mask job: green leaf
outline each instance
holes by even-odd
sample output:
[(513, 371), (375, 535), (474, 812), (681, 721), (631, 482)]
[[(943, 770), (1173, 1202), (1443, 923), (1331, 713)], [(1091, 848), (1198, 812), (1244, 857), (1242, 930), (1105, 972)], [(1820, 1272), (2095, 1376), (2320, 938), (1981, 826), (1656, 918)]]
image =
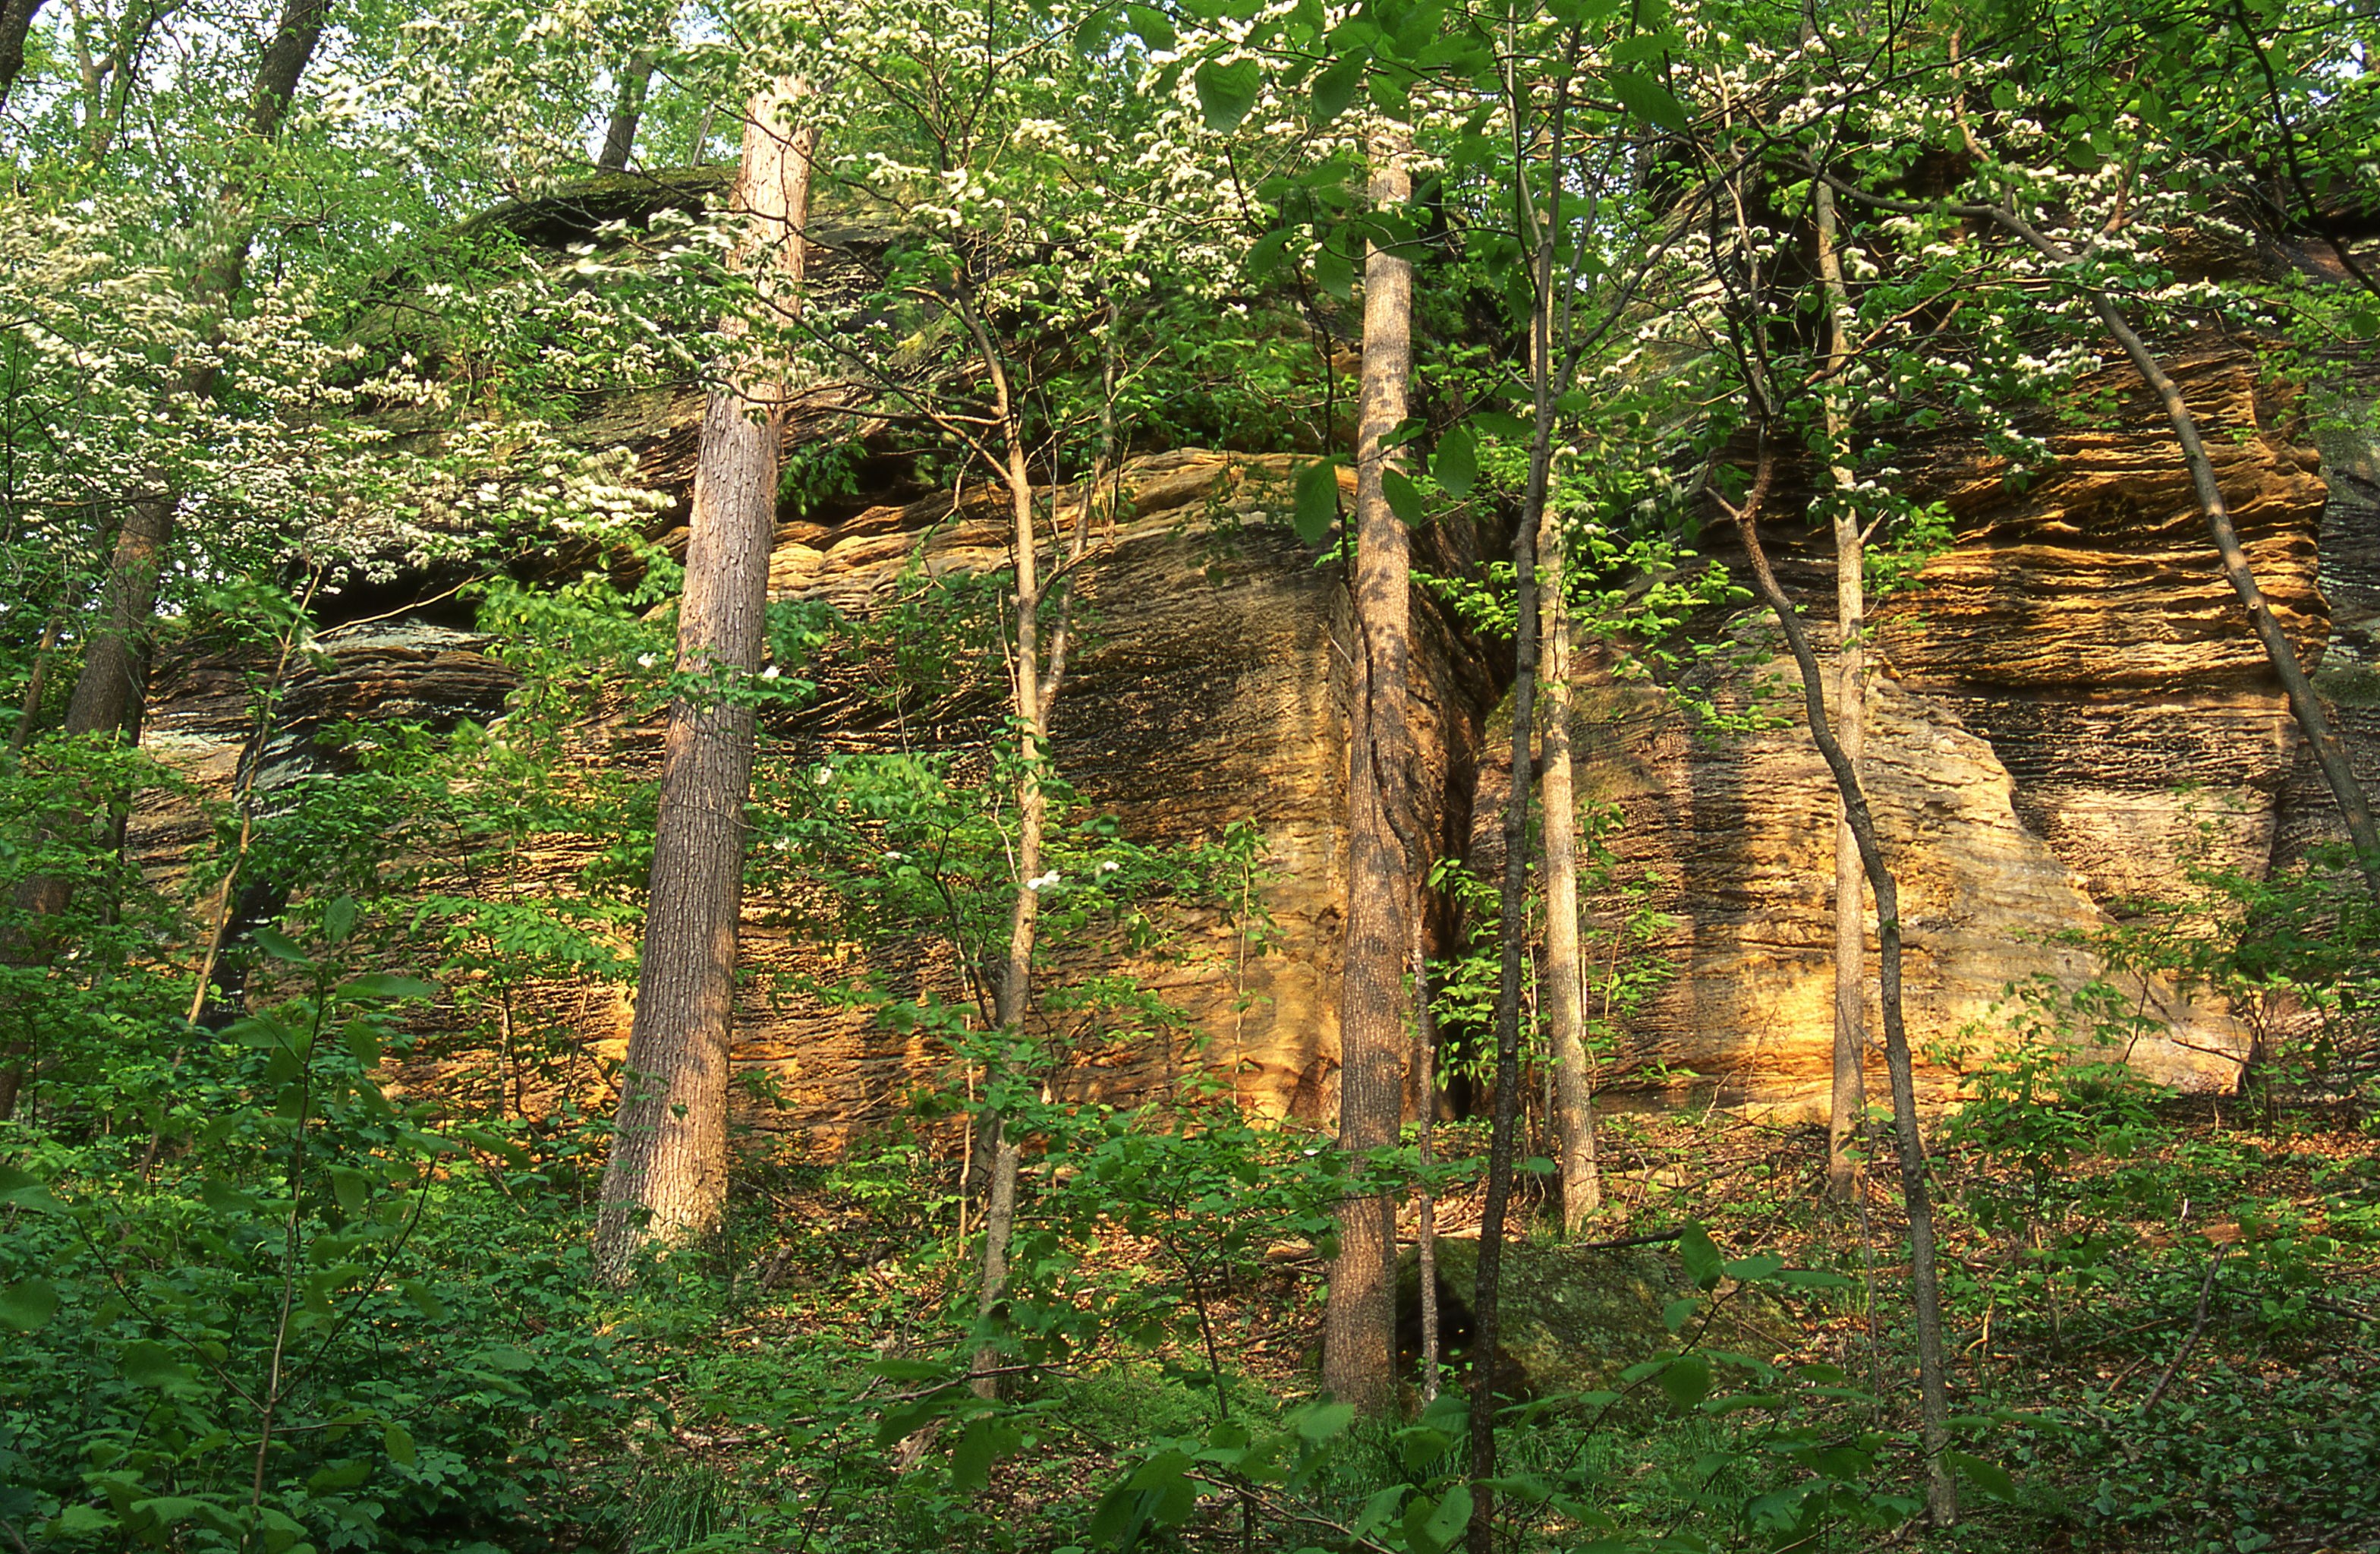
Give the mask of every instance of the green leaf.
[(1473, 488), (1476, 478), (1475, 439), (1467, 426), (1456, 426), (1440, 436), (1435, 457), (1431, 459), (1431, 471), (1438, 482), (1450, 495), (1459, 498), (1467, 496)]
[(1632, 71), (1616, 72), (1609, 78), (1613, 93), (1630, 113), (1660, 128), (1674, 132), (1682, 132), (1687, 128), (1688, 118), (1678, 100), (1664, 87), (1642, 73)]
[(1715, 1288), (1723, 1274), (1723, 1259), (1716, 1245), (1703, 1226), (1690, 1223), (1682, 1233), (1678, 1243), (1684, 1268), (1690, 1279), (1700, 1289), (1707, 1291)]
[(1325, 245), (1317, 251), (1313, 265), (1316, 283), (1326, 294), (1343, 300), (1353, 297), (1354, 271), (1352, 260), (1335, 247)]
[(352, 932), (358, 916), (358, 905), (352, 897), (342, 895), (329, 903), (324, 910), (323, 931), (326, 940), (333, 945), (343, 943)]
[(1391, 468), (1383, 471), (1381, 477), (1382, 492), (1391, 510), (1398, 519), (1408, 525), (1417, 525), (1423, 521), (1426, 509), (1420, 492), (1411, 478), (1399, 470)]
[(1206, 124), (1213, 132), (1225, 133), (1236, 128), (1253, 108), (1259, 95), (1261, 81), (1260, 68), (1254, 58), (1243, 58), (1226, 63), (1209, 61), (1201, 65), (1194, 74), (1194, 83)]
[(1318, 1443), (1342, 1434), (1354, 1422), (1357, 1411), (1350, 1404), (1331, 1402), (1315, 1405), (1303, 1411), (1297, 1418), (1295, 1426), (1298, 1435), (1306, 1441)]
[(367, 973), (352, 979), (341, 985), (338, 992), (341, 997), (356, 1000), (383, 1001), (434, 998), (440, 991), (439, 985), (422, 979), (382, 973)]
[(128, 1510), (135, 1516), (146, 1515), (161, 1525), (182, 1522), (197, 1514), (204, 1506), (204, 1502), (188, 1497), (157, 1497), (131, 1501)]
[(186, 1368), (174, 1363), (164, 1345), (153, 1341), (142, 1340), (127, 1345), (119, 1359), (120, 1369), (127, 1379), (138, 1386), (164, 1388), (186, 1378)]
[(393, 1421), (387, 1425), (383, 1433), (383, 1445), (391, 1461), (402, 1466), (413, 1466), (418, 1459), (417, 1448), (409, 1433), (402, 1424)]
[(1402, 81), (1385, 71), (1374, 71), (1365, 80), (1367, 94), (1376, 107), (1391, 118), (1403, 122), (1412, 118), (1407, 85)]
[(950, 1483), (954, 1489), (967, 1493), (978, 1492), (988, 1486), (990, 1470), (993, 1456), (995, 1438), (993, 1420), (978, 1418), (968, 1423), (953, 1450), (950, 1469)]
[(1474, 1499), (1468, 1486), (1458, 1483), (1451, 1487), (1420, 1531), (1439, 1550), (1450, 1547), (1461, 1536), (1470, 1522)]
[(61, 1303), (56, 1291), (48, 1281), (39, 1278), (30, 1278), (0, 1291), (0, 1322), (20, 1332), (30, 1333), (46, 1325), (55, 1315)]
[(36, 1213), (64, 1213), (64, 1206), (45, 1184), (18, 1168), (0, 1163), (0, 1206), (11, 1206)]
[(303, 966), (310, 963), (309, 958), (296, 943), (278, 930), (268, 925), (261, 925), (252, 931), (253, 941), (269, 955), (291, 964)]
[(115, 1518), (96, 1507), (77, 1504), (65, 1507), (52, 1525), (59, 1531), (68, 1533), (92, 1533), (112, 1530), (117, 1525)]
[(1336, 119), (1350, 106), (1364, 80), (1368, 62), (1366, 55), (1359, 52), (1347, 55), (1318, 73), (1312, 83), (1308, 123), (1318, 128)]
[(1299, 473), (1295, 486), (1293, 525), (1299, 539), (1309, 545), (1320, 544), (1329, 534), (1340, 518), (1338, 467), (1330, 460), (1318, 460), (1305, 466)]
[(1129, 1540), (1135, 1538), (1146, 1515), (1146, 1503), (1150, 1498), (1126, 1485), (1119, 1485), (1103, 1496), (1092, 1517), (1087, 1532), (1092, 1544), (1113, 1548), (1124, 1547)]
[(1998, 1464), (1960, 1451), (1945, 1451), (1945, 1460), (1951, 1468), (1971, 1482), (1983, 1493), (1992, 1498), (2006, 1501), (2015, 1499), (2015, 1485), (2011, 1475)]
[(1162, 11), (1145, 5), (1126, 5), (1123, 9), (1127, 23), (1131, 30), (1151, 51), (1167, 52), (1174, 50), (1177, 43), (1176, 33), (1169, 19)]
[(1712, 1382), (1712, 1366), (1708, 1356), (1696, 1352), (1677, 1357), (1661, 1374), (1660, 1384), (1666, 1393), (1680, 1409), (1692, 1408), (1708, 1395)]
[(361, 1213), (369, 1200), (371, 1184), (370, 1179), (362, 1172), (348, 1168), (334, 1167), (330, 1169), (334, 1199), (345, 1212), (352, 1216)]

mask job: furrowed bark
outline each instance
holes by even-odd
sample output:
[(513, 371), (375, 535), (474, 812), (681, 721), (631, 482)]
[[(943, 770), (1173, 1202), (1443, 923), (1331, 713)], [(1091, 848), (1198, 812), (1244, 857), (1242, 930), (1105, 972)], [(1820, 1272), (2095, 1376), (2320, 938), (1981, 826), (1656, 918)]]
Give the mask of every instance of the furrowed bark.
[[(1338, 1145), (1356, 1170), (1371, 1152), (1395, 1144), (1402, 1119), (1406, 1048), (1404, 962), (1410, 939), (1411, 867), (1393, 813), (1411, 765), (1406, 704), (1410, 618), (1410, 540), (1403, 523), (1390, 508), (1382, 480), (1394, 456), (1386, 440), (1405, 419), (1411, 366), (1412, 266), (1407, 258), (1374, 244), (1366, 257), (1353, 593), (1354, 634), (1349, 720), (1347, 906), (1341, 1007), (1342, 1069)], [(1393, 1199), (1383, 1192), (1350, 1193), (1338, 1210), (1339, 1253), (1331, 1266), (1326, 1306), (1323, 1380), (1329, 1392), (1370, 1416), (1385, 1413), (1396, 1402), (1394, 1325), (1395, 1236)], [(1400, 128), (1373, 138), (1369, 195), (1375, 208), (1401, 206), (1412, 198), (1407, 134)]]
[[(782, 388), (767, 370), (744, 361), (709, 396), (700, 438), (678, 633), (677, 671), (695, 681), (672, 702), (636, 1005), (613, 1149), (604, 1174), (595, 1242), (597, 1276), (614, 1286), (627, 1280), (644, 1248), (706, 1242), (719, 1230), (726, 1204), (728, 1102), (735, 974), (755, 714), (747, 687), (760, 667), (782, 434)], [(815, 129), (790, 122), (803, 92), (788, 81), (755, 96), (746, 128), (734, 207), (747, 220), (736, 263), (767, 267), (766, 246), (779, 249), (774, 276), (762, 270), (762, 296), (782, 310), (797, 307)], [(748, 332), (743, 319), (730, 316), (723, 328), (732, 342)]]
[(1903, 1019), (1902, 951), (1895, 876), (1886, 865), (1860, 777), (1829, 726), (1821, 670), (1795, 606), (1774, 576), (1757, 532), (1758, 518), (1773, 476), (1773, 454), (1764, 444), (1755, 483), (1741, 507), (1726, 506), (1746, 551), (1759, 593), (1779, 623), (1801, 674), (1810, 731), (1834, 779), (1876, 907), (1879, 949), (1879, 995), (1892, 1095), (1898, 1161), (1911, 1235), (1912, 1302), (1919, 1352), (1922, 1428), (1928, 1470), (1927, 1508), (1937, 1525), (1948, 1525), (1956, 1518), (1956, 1496), (1947, 1460), (1949, 1413), (1935, 1223), (1913, 1090), (1913, 1066)]
[(23, 70), (25, 44), (43, 0), (8, 0), (5, 6), (0, 8), (0, 107), (5, 105)]

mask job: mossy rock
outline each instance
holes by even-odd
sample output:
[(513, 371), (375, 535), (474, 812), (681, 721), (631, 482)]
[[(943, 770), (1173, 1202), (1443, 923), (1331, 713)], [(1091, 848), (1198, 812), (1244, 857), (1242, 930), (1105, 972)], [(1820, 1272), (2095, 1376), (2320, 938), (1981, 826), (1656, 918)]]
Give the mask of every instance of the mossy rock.
[[(1516, 1241), (1505, 1245), (1498, 1351), (1499, 1389), (1518, 1398), (1548, 1398), (1615, 1387), (1626, 1367), (1672, 1350), (1679, 1341), (1664, 1319), (1670, 1302), (1696, 1293), (1672, 1249), (1662, 1246), (1610, 1248)], [(1720, 1313), (1699, 1341), (1702, 1346), (1767, 1356), (1791, 1342), (1794, 1329), (1790, 1315), (1773, 1299), (1722, 1284)], [(1436, 1246), (1442, 1352), (1448, 1364), (1467, 1364), (1475, 1334), (1473, 1293), (1478, 1244), (1470, 1239), (1447, 1239)], [(1417, 1367), (1420, 1333), (1418, 1256), (1409, 1250), (1401, 1260), (1398, 1293), (1400, 1342), (1408, 1365)]]

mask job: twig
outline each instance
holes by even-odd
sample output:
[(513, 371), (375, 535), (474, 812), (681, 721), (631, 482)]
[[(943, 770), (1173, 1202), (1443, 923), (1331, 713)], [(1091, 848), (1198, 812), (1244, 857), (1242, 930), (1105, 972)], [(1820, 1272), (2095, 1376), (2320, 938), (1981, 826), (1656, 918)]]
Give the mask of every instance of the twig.
[(2199, 1293), (2193, 1323), (2172, 1360), (2136, 1412), (2135, 1420), (2144, 1418), (2161, 1398), (2180, 1366), (2192, 1352), (2209, 1319), (2211, 1296), (2220, 1266), (2229, 1248), (2228, 1243), (2217, 1245)]

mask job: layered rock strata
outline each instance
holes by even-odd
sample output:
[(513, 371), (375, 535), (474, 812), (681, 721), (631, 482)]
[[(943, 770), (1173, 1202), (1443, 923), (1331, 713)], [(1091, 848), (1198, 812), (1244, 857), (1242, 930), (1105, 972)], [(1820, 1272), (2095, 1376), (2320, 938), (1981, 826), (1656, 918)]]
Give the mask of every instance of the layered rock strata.
[[(2187, 851), (2254, 870), (2323, 826), (2284, 708), (2212, 558), (2172, 439), (2147, 397), (2111, 373), (2107, 427), (2052, 432), (2052, 461), (2022, 485), (1998, 468), (1946, 455), (1911, 478), (1954, 517), (1956, 541), (1879, 613), (1869, 775), (1904, 896), (1912, 1035), (1931, 1054), (1987, 1025), (2008, 985), (2041, 976), (2071, 986), (2096, 969), (2070, 938), (2119, 920), (2136, 899), (2174, 892)], [(1155, 1094), (1192, 1065), (1226, 1072), (1249, 1101), (1269, 1112), (1327, 1119), (1335, 1106), (1338, 927), (1342, 902), (1343, 588), (1288, 529), (1290, 460), (1183, 451), (1135, 461), (1125, 478), (1133, 497), (1079, 575), (1091, 635), (1058, 711), (1056, 759), (1089, 813), (1111, 813), (1136, 840), (1195, 842), (1243, 820), (1262, 829), (1266, 944), (1253, 950), (1241, 914), (1184, 911), (1175, 924), (1188, 953), (1162, 961), (1075, 961), (1139, 973), (1187, 1019), (1172, 1036), (1094, 1033), (1072, 1052), (1071, 1088), (1124, 1102)], [(1614, 872), (1669, 918), (1651, 946), (1668, 978), (1607, 1057), (1613, 1086), (1669, 1094), (1685, 1069), (1695, 1092), (1801, 1111), (1822, 1104), (1830, 1030), (1831, 808), (1822, 769), (1801, 728), (1789, 665), (1756, 616), (1705, 624), (1739, 639), (1749, 665), (1699, 687), (1723, 707), (1750, 708), (1764, 679), (1779, 721), (1755, 735), (1712, 735), (1642, 683), (1590, 674), (1578, 697), (1584, 794), (1618, 807)], [(2266, 592), (2310, 658), (2338, 642), (2325, 679), (2355, 724), (2380, 595), (2368, 441), (2304, 447), (2245, 348), (2204, 340), (2177, 361)], [(812, 947), (774, 886), (756, 890), (746, 923), (757, 989), (738, 1016), (739, 1060), (771, 1075), (787, 1106), (765, 1119), (834, 1139), (892, 1115), (917, 1083), (949, 1076), (941, 1050), (796, 991), (800, 974), (859, 951)], [(494, 719), (512, 680), (488, 640), (424, 618), (357, 627), (293, 679), (261, 783), (336, 775), (341, 757), (315, 736), (345, 718)], [(1008, 559), (999, 505), (941, 496), (781, 527), (771, 561), (771, 592), (868, 616), (922, 573), (997, 571)], [(1415, 722), (1425, 763), (1405, 800), (1415, 836), (1492, 875), (1507, 740), (1489, 727), (1509, 668), (1428, 606)], [(911, 740), (978, 758), (1000, 715), (994, 667), (975, 694), (896, 720), (858, 684), (828, 677), (818, 702), (776, 729), (781, 759), (808, 762)], [(236, 666), (192, 664), (164, 678), (148, 739), (178, 765), (228, 786), (249, 738), (252, 705)], [(2157, 1077), (2201, 1088), (2229, 1083), (2242, 1042), (2227, 1018), (2153, 982), (2133, 992), (2172, 1025), (2131, 1056)], [(664, 394), (613, 410), (600, 434), (637, 441), (656, 487), (682, 487), (693, 402)], [(620, 989), (556, 986), (544, 1002), (578, 1041), (616, 1055), (627, 1021)], [(609, 711), (589, 723), (587, 758), (633, 776), (657, 762), (659, 721)], [(136, 842), (162, 870), (200, 839), (186, 812), (157, 812), (136, 826)], [(1820, 557), (1795, 554), (1800, 525), (1779, 521), (1773, 540), (1825, 633)], [(960, 993), (958, 972), (926, 952), (885, 962), (906, 990)], [(1471, 538), (1433, 531), (1437, 571), (1458, 571)], [(560, 881), (589, 860), (557, 845), (533, 866)], [(1640, 903), (1611, 893), (1597, 903), (1598, 931)], [(1947, 1095), (1958, 1059), (1927, 1063), (1926, 1093)]]

